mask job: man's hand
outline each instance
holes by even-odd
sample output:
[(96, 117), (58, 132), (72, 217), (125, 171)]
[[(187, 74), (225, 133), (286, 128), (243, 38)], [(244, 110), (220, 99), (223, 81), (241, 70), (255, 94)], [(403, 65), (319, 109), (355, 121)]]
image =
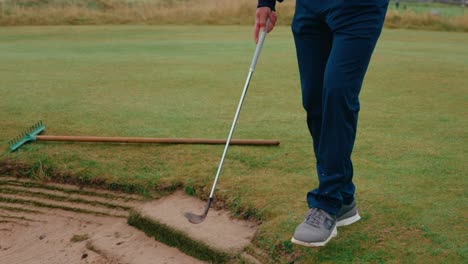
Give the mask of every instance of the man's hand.
[(266, 19), (269, 18), (268, 31), (268, 32), (272, 31), (276, 23), (277, 19), (276, 12), (272, 11), (269, 7), (258, 7), (256, 11), (256, 15), (254, 29), (254, 37), (255, 43), (258, 43), (259, 34), (260, 30), (264, 29), (266, 26)]

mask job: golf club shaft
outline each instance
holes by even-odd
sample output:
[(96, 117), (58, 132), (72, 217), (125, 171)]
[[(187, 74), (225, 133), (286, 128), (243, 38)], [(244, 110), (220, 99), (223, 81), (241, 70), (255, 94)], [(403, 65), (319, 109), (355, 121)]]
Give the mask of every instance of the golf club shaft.
[(255, 51), (246, 81), (243, 90), (232, 124), (226, 143), (221, 159), (219, 164), (214, 182), (209, 197), (212, 201), (216, 186), (224, 161), (226, 155), (230, 144), (233, 133), (235, 129), (240, 112), (249, 86), (250, 81), (254, 71), (257, 62), (267, 33), (268, 25), (268, 19), (266, 22), (267, 26), (262, 30), (260, 30), (260, 34), (258, 42)]

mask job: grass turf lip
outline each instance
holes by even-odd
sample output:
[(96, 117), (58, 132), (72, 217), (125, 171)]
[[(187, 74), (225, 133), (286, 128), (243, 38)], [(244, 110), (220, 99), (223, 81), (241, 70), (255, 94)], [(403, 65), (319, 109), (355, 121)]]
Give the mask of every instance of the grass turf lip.
[(193, 239), (183, 232), (175, 230), (168, 226), (143, 216), (139, 212), (132, 210), (129, 215), (128, 220), (128, 224), (137, 228), (146, 233), (148, 236), (153, 237), (157, 240), (167, 245), (177, 248), (186, 254), (201, 260), (208, 261), (215, 263), (227, 263), (230, 259), (234, 257), (227, 253), (215, 249), (202, 242)]
[[(111, 191), (115, 191), (127, 194), (136, 194), (142, 196), (142, 199), (149, 197), (160, 197), (168, 194), (182, 187), (182, 183), (178, 182), (166, 183), (150, 187), (149, 189), (147, 183), (131, 182), (120, 182), (104, 177), (90, 177), (69, 171), (62, 171), (57, 169), (55, 165), (46, 160), (41, 160), (33, 162), (29, 162), (19, 159), (0, 159), (0, 176), (4, 175), (38, 181), (51, 181), (55, 183), (73, 185), (83, 187), (88, 187)], [(65, 192), (83, 194), (85, 195), (93, 193), (81, 190), (69, 190), (53, 186), (46, 187), (40, 183), (24, 183), (24, 185), (34, 185), (40, 188), (46, 188), (52, 190), (57, 190)], [(100, 196), (107, 198), (114, 195), (104, 194)], [(114, 196), (120, 197), (119, 194)]]

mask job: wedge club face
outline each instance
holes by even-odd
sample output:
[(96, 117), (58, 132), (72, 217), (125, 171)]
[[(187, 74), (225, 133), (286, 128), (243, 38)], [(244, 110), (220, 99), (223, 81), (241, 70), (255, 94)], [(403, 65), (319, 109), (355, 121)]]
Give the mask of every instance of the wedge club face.
[(203, 222), (205, 220), (206, 216), (207, 215), (197, 215), (193, 213), (189, 212), (187, 212), (183, 215), (193, 224), (199, 224)]
[(213, 200), (214, 199), (210, 197), (204, 210), (204, 212), (202, 215), (198, 215), (191, 212), (186, 212), (184, 215), (189, 221), (190, 222), (194, 224), (199, 224), (203, 222), (205, 220), (209, 210), (211, 204)]

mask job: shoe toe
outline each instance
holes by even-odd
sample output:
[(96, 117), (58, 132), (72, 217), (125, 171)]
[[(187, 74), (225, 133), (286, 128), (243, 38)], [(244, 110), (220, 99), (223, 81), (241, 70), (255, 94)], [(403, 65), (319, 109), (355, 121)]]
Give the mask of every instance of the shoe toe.
[(301, 223), (296, 229), (294, 233), (293, 238), (299, 241), (305, 242), (307, 243), (311, 243), (323, 241), (325, 236), (322, 235), (321, 232), (312, 226), (306, 223)]

